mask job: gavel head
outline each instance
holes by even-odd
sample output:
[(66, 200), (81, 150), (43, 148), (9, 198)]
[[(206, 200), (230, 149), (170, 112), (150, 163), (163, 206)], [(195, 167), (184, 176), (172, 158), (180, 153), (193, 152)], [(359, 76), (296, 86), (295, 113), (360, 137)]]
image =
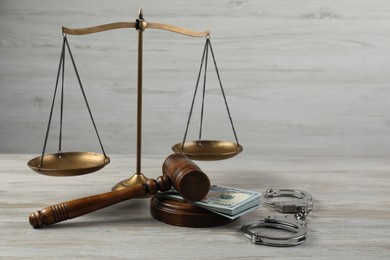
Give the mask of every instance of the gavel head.
[(184, 199), (188, 201), (197, 201), (201, 200), (208, 194), (210, 187), (210, 181), (207, 175), (194, 163), (186, 156), (183, 154), (172, 154), (167, 158), (163, 164), (162, 169), (163, 174), (169, 177), (173, 187), (177, 190)]

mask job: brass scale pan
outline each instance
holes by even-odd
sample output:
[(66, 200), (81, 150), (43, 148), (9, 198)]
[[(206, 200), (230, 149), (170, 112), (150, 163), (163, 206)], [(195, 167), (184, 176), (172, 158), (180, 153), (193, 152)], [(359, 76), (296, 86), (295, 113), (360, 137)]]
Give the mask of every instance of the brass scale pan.
[(242, 146), (236, 143), (226, 141), (212, 140), (199, 140), (195, 141), (188, 141), (184, 143), (180, 143), (173, 145), (172, 150), (176, 153), (182, 153), (191, 159), (196, 160), (210, 161), (227, 159), (235, 156), (243, 150)]
[(108, 165), (110, 159), (102, 154), (90, 152), (67, 152), (63, 153), (47, 154), (43, 157), (42, 167), (40, 167), (42, 157), (40, 156), (32, 159), (27, 163), (30, 168), (36, 172), (44, 175), (57, 176), (72, 176), (86, 174), (97, 171), (104, 167), (107, 163)]

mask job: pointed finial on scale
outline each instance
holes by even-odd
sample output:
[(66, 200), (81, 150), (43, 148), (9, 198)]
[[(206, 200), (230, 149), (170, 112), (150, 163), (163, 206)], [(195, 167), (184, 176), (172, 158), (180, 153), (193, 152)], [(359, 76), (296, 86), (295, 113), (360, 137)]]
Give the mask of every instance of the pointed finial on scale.
[(142, 6), (139, 11), (139, 15), (138, 13), (139, 16), (139, 19), (143, 19), (143, 13)]

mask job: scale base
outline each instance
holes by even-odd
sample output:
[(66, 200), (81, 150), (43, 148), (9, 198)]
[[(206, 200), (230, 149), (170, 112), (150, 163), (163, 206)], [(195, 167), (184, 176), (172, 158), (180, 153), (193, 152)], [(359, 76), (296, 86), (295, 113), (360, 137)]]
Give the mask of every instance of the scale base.
[(177, 226), (188, 227), (210, 227), (224, 225), (235, 221), (217, 214), (199, 207), (186, 203), (169, 199), (153, 196), (151, 200), (150, 209), (151, 215), (157, 220), (164, 223)]
[[(112, 186), (112, 191), (119, 190), (133, 186), (139, 184), (143, 184), (147, 182), (148, 180), (147, 176), (146, 178), (142, 173), (135, 173), (133, 176), (118, 183), (113, 187)], [(150, 197), (148, 196), (142, 196), (145, 197)]]

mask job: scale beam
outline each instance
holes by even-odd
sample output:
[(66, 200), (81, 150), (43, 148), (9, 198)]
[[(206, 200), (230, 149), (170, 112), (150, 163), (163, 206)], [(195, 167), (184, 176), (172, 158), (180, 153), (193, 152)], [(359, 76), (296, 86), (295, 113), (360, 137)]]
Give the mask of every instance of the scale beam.
[[(137, 22), (116, 22), (118, 23), (113, 23), (96, 26), (84, 28), (74, 29), (69, 28), (65, 27), (62, 27), (62, 31), (64, 34), (75, 35), (83, 35), (96, 33), (115, 29), (132, 28), (137, 28)], [(139, 24), (140, 29), (144, 30), (147, 29), (157, 29), (169, 31), (188, 36), (197, 37), (205, 37), (209, 36), (209, 31), (205, 31), (199, 32), (186, 29), (166, 24), (156, 23), (148, 23), (142, 20)]]
[(65, 27), (62, 27), (62, 31), (64, 34), (75, 35), (83, 35), (96, 33), (115, 29), (130, 28), (136, 28), (136, 23), (134, 22), (116, 22), (118, 23), (113, 23), (101, 25), (90, 27), (85, 28), (73, 29)]
[(169, 31), (184, 35), (195, 37), (207, 37), (210, 35), (209, 31), (205, 31), (199, 32), (193, 31), (186, 29), (170, 25), (157, 23), (147, 23), (145, 28), (154, 29), (166, 30)]

